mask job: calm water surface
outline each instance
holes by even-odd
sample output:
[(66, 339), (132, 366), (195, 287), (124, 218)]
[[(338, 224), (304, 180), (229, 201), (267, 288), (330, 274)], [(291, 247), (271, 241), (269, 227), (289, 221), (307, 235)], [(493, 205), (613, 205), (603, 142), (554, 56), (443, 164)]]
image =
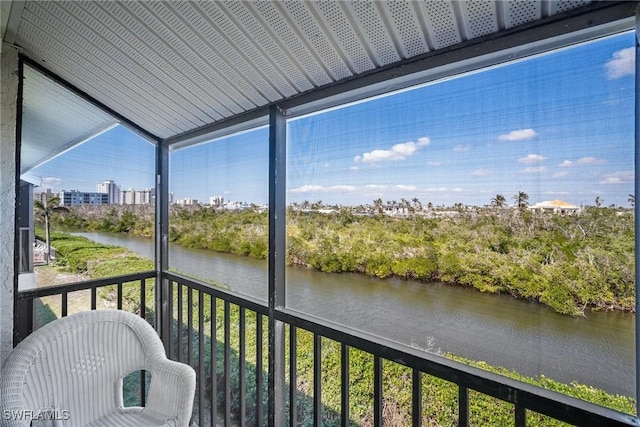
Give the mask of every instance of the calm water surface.
[[(576, 381), (622, 395), (635, 396), (634, 316), (628, 313), (608, 312), (587, 312), (585, 318), (575, 318), (558, 314), (538, 304), (519, 301), (507, 296), (485, 294), (469, 289), (436, 283), (430, 284), (394, 279), (382, 280), (355, 274), (328, 274), (291, 266), (287, 271), (287, 306), (317, 316), (415, 347), (451, 353), (515, 370), (523, 374), (533, 376), (543, 375), (564, 382)], [(236, 292), (267, 300), (267, 262), (239, 256), (185, 248), (171, 244), (169, 254), (170, 265), (187, 274), (226, 284)], [(77, 233), (98, 242), (126, 247), (146, 257), (153, 258), (153, 242), (145, 239), (102, 233)]]

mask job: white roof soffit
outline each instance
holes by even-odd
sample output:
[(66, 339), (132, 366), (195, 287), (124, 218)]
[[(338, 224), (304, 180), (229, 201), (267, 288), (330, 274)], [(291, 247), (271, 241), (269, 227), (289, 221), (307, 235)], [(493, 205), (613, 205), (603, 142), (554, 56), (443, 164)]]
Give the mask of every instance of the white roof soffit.
[(21, 165), (21, 175), (40, 165), (118, 125), (119, 121), (32, 68), (25, 65), (24, 72), (23, 111), (22, 120)]
[(200, 142), (207, 135), (228, 132), (228, 127), (241, 128), (243, 122), (264, 121), (270, 106), (277, 104), (292, 114), (302, 114), (296, 108), (351, 92), (352, 96), (372, 85), (382, 85), (391, 80), (555, 36), (571, 33), (633, 16), (637, 2), (593, 2), (589, 0), (433, 1), (230, 1), (182, 1), (163, 2), (95, 1), (27, 1), (23, 8), (15, 42), (21, 48), (24, 55), (108, 108), (119, 118), (125, 118), (169, 145), (185, 141)]

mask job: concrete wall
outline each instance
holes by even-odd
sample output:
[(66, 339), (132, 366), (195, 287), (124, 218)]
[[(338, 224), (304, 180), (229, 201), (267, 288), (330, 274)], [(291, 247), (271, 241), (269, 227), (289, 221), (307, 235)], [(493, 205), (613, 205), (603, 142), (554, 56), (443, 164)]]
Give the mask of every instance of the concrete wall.
[(1, 102), (0, 121), (0, 363), (5, 360), (12, 348), (13, 332), (14, 266), (14, 243), (16, 180), (16, 113), (18, 82), (18, 56), (15, 48), (2, 44), (0, 55), (1, 68), (0, 79)]

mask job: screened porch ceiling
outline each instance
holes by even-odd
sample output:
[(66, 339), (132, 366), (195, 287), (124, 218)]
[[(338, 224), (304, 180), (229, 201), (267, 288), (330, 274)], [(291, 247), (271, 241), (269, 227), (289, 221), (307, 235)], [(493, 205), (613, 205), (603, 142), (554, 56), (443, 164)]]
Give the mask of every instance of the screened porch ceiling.
[[(632, 27), (636, 2), (596, 2), (576, 0), (540, 1), (238, 1), (192, 2), (50, 1), (2, 2), (3, 41), (15, 45), (29, 62), (25, 72), (22, 153), (22, 173), (124, 120), (148, 138), (178, 145), (265, 120), (269, 106), (276, 104), (296, 114), (408, 85), (428, 73), (431, 79), (447, 74), (449, 64), (473, 60), (467, 69), (482, 66), (481, 58), (502, 52), (503, 60), (527, 55), (527, 46), (559, 38), (570, 44), (572, 38), (594, 37), (606, 26)], [(38, 73), (39, 69), (53, 73), (58, 84)], [(67, 85), (77, 89), (83, 96), (67, 93)]]

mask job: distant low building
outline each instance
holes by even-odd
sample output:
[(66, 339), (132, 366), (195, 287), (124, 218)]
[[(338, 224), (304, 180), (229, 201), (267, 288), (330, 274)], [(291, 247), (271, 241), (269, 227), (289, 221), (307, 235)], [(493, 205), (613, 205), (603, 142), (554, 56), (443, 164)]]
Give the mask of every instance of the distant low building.
[(177, 199), (175, 203), (179, 205), (186, 206), (191, 206), (198, 205), (198, 200), (196, 199), (191, 198), (187, 197), (188, 198), (178, 199)]
[(105, 205), (109, 203), (109, 196), (107, 193), (91, 192), (83, 192), (76, 190), (60, 190), (59, 195), (62, 206), (71, 207), (69, 206), (92, 205)]
[(581, 208), (564, 201), (560, 200), (553, 200), (551, 201), (545, 201), (529, 206), (529, 209), (534, 211), (550, 213), (565, 215), (566, 214), (571, 214), (578, 213)]
[(155, 203), (155, 189), (151, 188), (142, 190), (135, 190), (131, 188), (127, 190), (120, 190), (119, 195), (119, 204), (130, 205), (149, 205)]

